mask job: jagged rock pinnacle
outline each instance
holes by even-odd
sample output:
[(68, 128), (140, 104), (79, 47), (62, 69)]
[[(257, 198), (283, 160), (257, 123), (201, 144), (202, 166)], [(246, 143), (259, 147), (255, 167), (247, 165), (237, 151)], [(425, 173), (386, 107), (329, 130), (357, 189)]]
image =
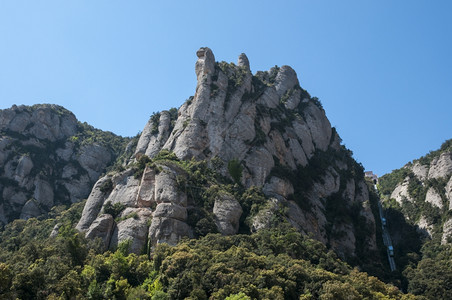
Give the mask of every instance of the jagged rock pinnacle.
[(248, 69), (250, 69), (250, 66), (249, 61), (245, 53), (241, 53), (238, 58), (237, 66), (238, 65), (240, 67), (244, 66), (245, 67)]
[(213, 53), (210, 48), (206, 47), (202, 47), (195, 53), (198, 57), (198, 59), (195, 66), (195, 71), (197, 76), (198, 82), (204, 75), (208, 74), (212, 74), (215, 70), (215, 58)]

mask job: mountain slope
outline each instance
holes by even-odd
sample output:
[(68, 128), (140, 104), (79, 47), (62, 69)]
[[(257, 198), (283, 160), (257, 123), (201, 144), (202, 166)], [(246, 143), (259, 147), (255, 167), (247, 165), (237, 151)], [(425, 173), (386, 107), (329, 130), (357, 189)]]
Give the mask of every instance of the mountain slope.
[(72, 113), (60, 106), (46, 104), (30, 106), (14, 106), (9, 109), (0, 110), (0, 224), (5, 224), (17, 218), (25, 219), (39, 216), (49, 211), (53, 206), (63, 204), (67, 205), (84, 199), (88, 196), (93, 184), (104, 170), (114, 161), (129, 139), (125, 139), (108, 132), (103, 132), (83, 123), (78, 122)]
[(405, 288), (412, 293), (425, 296), (429, 299), (448, 299), (452, 297), (452, 279), (451, 274), (452, 242), (452, 140), (448, 140), (442, 144), (441, 148), (407, 164), (402, 168), (381, 177), (379, 181), (379, 189), (385, 208), (388, 221), (388, 228), (394, 241), (395, 257), (401, 270), (402, 282)]
[(142, 132), (135, 151), (136, 162), (122, 172), (108, 174), (96, 183), (85, 206), (78, 228), (91, 238), (100, 237), (107, 248), (114, 249), (121, 241), (132, 240), (131, 250), (136, 253), (163, 242), (175, 245), (182, 237), (194, 237), (217, 231), (225, 235), (241, 232), (253, 232), (287, 222), (304, 234), (309, 234), (331, 247), (343, 258), (356, 258), (357, 254), (374, 253), (377, 258), (375, 223), (361, 165), (354, 161), (349, 150), (340, 145), (341, 139), (329, 122), (319, 101), (300, 87), (295, 71), (288, 66), (276, 67), (266, 72), (251, 73), (248, 59), (243, 53), (236, 64), (216, 61), (210, 48), (201, 48), (197, 53), (198, 58), (195, 68), (198, 81), (195, 95), (187, 100), (178, 110), (165, 111), (152, 116)]

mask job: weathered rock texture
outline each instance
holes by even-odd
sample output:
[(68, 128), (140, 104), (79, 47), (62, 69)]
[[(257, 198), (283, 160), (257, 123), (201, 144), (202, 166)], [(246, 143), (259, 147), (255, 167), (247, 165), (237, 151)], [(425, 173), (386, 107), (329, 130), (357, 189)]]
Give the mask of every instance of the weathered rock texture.
[[(442, 235), (438, 240), (442, 240), (442, 244), (450, 240), (446, 238), (451, 234), (452, 230), (451, 222), (448, 216), (452, 207), (452, 140), (448, 140), (443, 144), (439, 150), (431, 152), (425, 156), (406, 165), (402, 168), (380, 178), (380, 184), (385, 185), (385, 182), (398, 181), (391, 193), (389, 197), (397, 201), (408, 222), (414, 223), (422, 234), (430, 238), (435, 239), (435, 234)], [(403, 180), (399, 175), (403, 173)]]
[[(173, 245), (182, 238), (197, 235), (216, 226), (216, 231), (226, 235), (237, 233), (243, 224), (248, 224), (247, 230), (259, 230), (273, 225), (275, 221), (290, 223), (303, 233), (312, 234), (321, 241), (329, 244), (343, 257), (355, 256), (356, 244), (355, 232), (364, 228), (367, 233), (365, 245), (367, 250), (376, 250), (374, 217), (370, 209), (368, 190), (363, 178), (362, 169), (351, 157), (350, 152), (340, 145), (340, 138), (331, 126), (319, 101), (301, 88), (295, 71), (289, 66), (275, 67), (266, 72), (251, 73), (249, 61), (245, 54), (241, 54), (236, 65), (232, 63), (217, 62), (210, 48), (200, 48), (196, 54), (198, 58), (195, 67), (197, 81), (196, 92), (178, 110), (177, 117), (171, 118), (169, 111), (152, 116), (142, 133), (135, 151), (135, 160), (140, 161), (147, 156), (152, 159), (163, 150), (174, 153), (179, 160), (189, 160), (204, 161), (222, 175), (245, 189), (257, 187), (265, 193), (266, 203), (245, 212), (242, 202), (227, 193), (217, 193), (200, 208), (196, 194), (214, 188), (208, 184), (201, 186), (180, 186), (187, 174), (175, 164), (162, 165), (155, 160), (156, 167), (147, 166), (138, 178), (133, 177), (131, 170), (112, 176), (113, 190), (108, 193), (102, 193), (100, 187), (106, 178), (101, 179), (95, 186), (87, 202), (82, 218), (77, 227), (83, 231), (92, 232), (98, 226), (95, 232), (112, 232), (100, 222), (104, 219), (102, 207), (109, 203), (121, 203), (124, 207), (148, 211), (147, 232), (140, 227), (133, 238), (142, 241), (147, 237), (151, 248), (162, 241)], [(120, 224), (124, 223), (124, 228), (133, 225), (122, 221), (115, 221), (118, 234), (112, 238), (102, 237), (107, 247), (113, 247), (132, 236), (120, 234)], [(199, 221), (200, 210), (206, 215)], [(352, 220), (347, 214), (354, 214)]]
[[(94, 183), (105, 169), (112, 161), (115, 154), (105, 142), (96, 142), (96, 136), (100, 131), (78, 122), (73, 114), (60, 106), (46, 104), (31, 106), (14, 106), (9, 109), (0, 110), (0, 226), (20, 217), (25, 219), (38, 216), (50, 210), (54, 205), (74, 203), (87, 197)], [(115, 136), (109, 132), (107, 136)]]

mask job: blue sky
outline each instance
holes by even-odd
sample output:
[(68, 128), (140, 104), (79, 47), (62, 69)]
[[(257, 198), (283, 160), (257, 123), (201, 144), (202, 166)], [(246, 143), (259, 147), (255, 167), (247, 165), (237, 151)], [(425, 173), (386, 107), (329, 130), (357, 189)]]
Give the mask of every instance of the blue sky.
[(452, 1), (362, 1), (206, 1), (40, 1), (2, 0), (0, 4), (0, 110), (16, 104), (56, 103), (74, 112), (78, 119), (98, 128), (131, 137), (141, 131), (152, 112), (180, 106), (195, 90), (195, 51), (202, 46), (211, 47), (218, 61), (235, 62), (242, 51), (248, 55), (252, 71), (266, 70), (275, 65), (290, 65), (296, 70), (301, 84), (311, 95), (319, 97), (333, 126), (337, 128), (345, 145), (354, 152), (354, 157), (368, 169), (382, 175), (439, 147), (443, 141), (452, 137), (452, 17)]

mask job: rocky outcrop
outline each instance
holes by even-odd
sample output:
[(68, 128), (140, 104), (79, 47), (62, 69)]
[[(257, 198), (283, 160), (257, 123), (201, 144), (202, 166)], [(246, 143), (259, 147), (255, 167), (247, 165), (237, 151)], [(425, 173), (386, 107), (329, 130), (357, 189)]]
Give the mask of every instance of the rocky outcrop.
[[(135, 253), (140, 253), (145, 248), (148, 237), (150, 246), (154, 246), (160, 242), (164, 242), (175, 245), (182, 237), (193, 237), (192, 231), (186, 223), (187, 219), (187, 195), (179, 190), (176, 177), (184, 172), (177, 165), (166, 163), (151, 167), (146, 167), (141, 177), (136, 178), (135, 169), (128, 169), (113, 176), (107, 176), (100, 179), (95, 185), (85, 205), (81, 218), (76, 227), (80, 231), (84, 231), (86, 236), (101, 237), (105, 244), (106, 248), (114, 249), (120, 243), (130, 240), (129, 250)], [(105, 186), (110, 186), (109, 190), (105, 190)]]
[(421, 216), (420, 220), (417, 223), (417, 231), (423, 235), (431, 239), (433, 231), (434, 227), (427, 219), (425, 216)]
[(430, 203), (435, 206), (441, 209), (443, 208), (443, 203), (440, 194), (432, 187), (428, 189), (426, 196), (425, 201)]
[(443, 232), (442, 236), (441, 243), (442, 244), (452, 243), (452, 219), (449, 219), (444, 223), (443, 228)]
[(452, 152), (442, 152), (439, 157), (435, 157), (430, 164), (430, 166), (428, 174), (428, 178), (437, 178), (444, 177), (450, 174), (452, 174)]
[(236, 199), (230, 195), (226, 194), (221, 194), (215, 201), (213, 209), (213, 213), (215, 217), (215, 222), (217, 226), (219, 231), (224, 235), (232, 235), (237, 233), (239, 229), (239, 221), (242, 213), (242, 209), (239, 203)]
[(393, 199), (394, 199), (400, 204), (402, 204), (402, 201), (405, 200), (412, 202), (413, 200), (411, 196), (408, 191), (408, 187), (410, 180), (410, 179), (408, 176), (403, 182), (399, 183), (393, 191), (390, 197)]
[(449, 202), (449, 210), (452, 210), (452, 175), (448, 182), (445, 188), (445, 195)]
[[(323, 242), (329, 244), (344, 257), (354, 257), (356, 248), (355, 232), (363, 226), (369, 231), (366, 249), (376, 251), (374, 218), (370, 209), (369, 198), (362, 174), (362, 169), (351, 157), (349, 152), (340, 145), (341, 139), (331, 126), (319, 101), (301, 88), (296, 72), (289, 66), (275, 67), (266, 72), (251, 73), (249, 60), (244, 53), (239, 56), (237, 64), (216, 61), (211, 49), (204, 47), (196, 52), (198, 59), (195, 65), (197, 81), (195, 94), (180, 107), (176, 116), (169, 111), (154, 114), (144, 128), (135, 151), (136, 165), (129, 165), (127, 170), (113, 176), (101, 179), (95, 186), (89, 197), (77, 228), (88, 233), (95, 230), (109, 234), (105, 229), (97, 229), (111, 205), (142, 212), (138, 218), (115, 217), (111, 237), (103, 238), (111, 249), (127, 239), (142, 241), (132, 247), (136, 253), (147, 238), (151, 249), (159, 243), (176, 244), (180, 239), (216, 231), (226, 235), (236, 234), (240, 229), (252, 231), (264, 229), (286, 221), (305, 234), (311, 234)], [(266, 198), (255, 203), (246, 203), (219, 186), (219, 179), (233, 182), (244, 190), (258, 188)], [(197, 184), (191, 182), (196, 175), (183, 168), (189, 161), (203, 161), (219, 174)], [(358, 216), (354, 222), (347, 217), (335, 218), (332, 207), (341, 207), (344, 214), (356, 212)], [(175, 154), (175, 159), (187, 162), (178, 164), (158, 157), (162, 152)], [(112, 190), (107, 193), (100, 191), (105, 180), (111, 180)], [(140, 168), (143, 173), (136, 173), (136, 166), (151, 159), (155, 159)], [(341, 182), (349, 182), (345, 187)]]
[(416, 177), (417, 175), (418, 179), (422, 181), (426, 179), (429, 170), (428, 166), (420, 164), (418, 161), (411, 166), (411, 169), (415, 175)]
[(74, 203), (87, 197), (94, 183), (116, 155), (105, 141), (96, 142), (96, 135), (104, 134), (108, 137), (121, 138), (109, 133), (104, 133), (85, 124), (79, 123), (73, 114), (60, 106), (47, 104), (30, 106), (14, 106), (9, 109), (0, 110), (0, 199), (3, 204), (0, 219), (0, 223), (4, 224), (18, 218), (25, 218), (36, 217), (50, 210), (54, 205)]
[[(423, 157), (407, 164), (402, 168), (380, 178), (380, 183), (384, 191), (389, 191), (388, 187), (393, 187), (395, 182), (399, 181), (388, 196), (396, 200), (400, 205), (398, 209), (402, 212), (408, 223), (415, 227), (422, 238), (429, 238), (435, 243), (441, 240), (443, 244), (448, 242), (447, 236), (450, 234), (452, 226), (450, 226), (449, 211), (452, 207), (452, 140), (445, 141), (440, 149), (431, 152)], [(443, 223), (443, 219), (448, 221)], [(403, 202), (404, 199), (409, 201)]]

